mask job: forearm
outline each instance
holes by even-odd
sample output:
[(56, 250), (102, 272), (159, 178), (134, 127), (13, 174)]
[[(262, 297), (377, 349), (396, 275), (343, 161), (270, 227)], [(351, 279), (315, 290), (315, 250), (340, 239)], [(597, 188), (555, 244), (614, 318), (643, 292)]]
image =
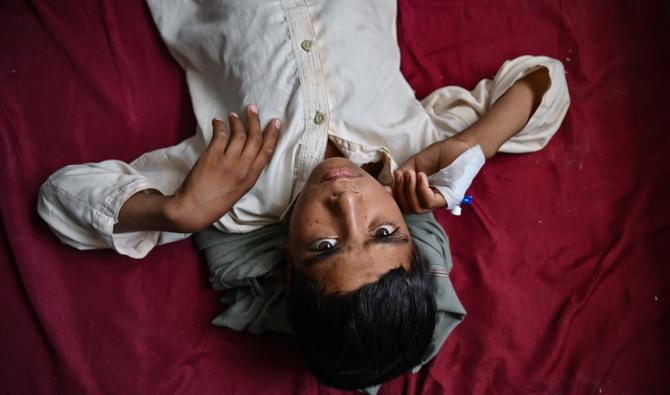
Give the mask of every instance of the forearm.
[[(547, 69), (541, 68), (516, 82), (509, 90), (492, 105), (491, 109), (476, 122), (462, 132), (445, 141), (453, 140), (471, 146), (479, 144), (487, 159), (493, 156), (503, 144), (522, 129), (540, 104), (543, 95), (549, 87), (549, 77)], [(448, 147), (451, 143), (446, 143), (444, 159), (447, 164), (454, 160), (453, 153)]]
[[(485, 159), (493, 156), (501, 148), (503, 144), (523, 129), (539, 106), (545, 93), (549, 90), (550, 79), (548, 69), (543, 67), (518, 80), (501, 95), (479, 119), (464, 130), (454, 136), (432, 144), (410, 158), (394, 174), (394, 180), (391, 189), (397, 202), (405, 213), (423, 213), (443, 206), (455, 207), (459, 205), (466, 190), (483, 164)], [(467, 155), (462, 155), (467, 149), (478, 145), (482, 151), (474, 150)], [(497, 89), (506, 89), (506, 85)], [(483, 103), (478, 108), (483, 109)]]
[(130, 197), (123, 205), (120, 210), (118, 217), (118, 221), (114, 227), (114, 233), (119, 233), (150, 230), (155, 231), (182, 232), (188, 232), (188, 229), (183, 229), (175, 215), (173, 196), (165, 196), (153, 189), (149, 189), (140, 192)]
[(117, 223), (114, 228), (115, 233), (145, 230), (153, 230), (186, 233), (191, 233), (201, 230), (215, 222), (229, 211), (244, 194), (250, 190), (271, 158), (279, 133), (281, 123), (277, 118), (269, 123), (262, 132), (259, 124), (258, 109), (254, 106), (247, 106), (246, 112), (247, 126), (243, 124), (238, 115), (234, 113), (229, 113), (230, 133), (226, 132), (224, 121), (216, 119), (212, 120), (213, 132), (208, 146), (196, 161), (179, 188), (175, 192), (173, 196), (165, 196), (156, 190), (145, 190), (130, 197), (123, 205), (120, 210)]

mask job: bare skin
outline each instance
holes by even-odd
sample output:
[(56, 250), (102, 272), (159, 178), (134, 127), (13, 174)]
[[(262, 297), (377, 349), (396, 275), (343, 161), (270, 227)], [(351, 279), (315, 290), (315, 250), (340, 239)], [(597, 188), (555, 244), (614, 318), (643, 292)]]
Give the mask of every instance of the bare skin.
[(212, 119), (213, 135), (209, 145), (198, 159), (182, 184), (172, 196), (164, 196), (155, 190), (143, 191), (134, 195), (124, 203), (120, 211), (118, 221), (114, 228), (114, 233), (119, 233), (140, 230), (155, 230), (190, 233), (204, 229), (223, 216), (247, 192), (251, 189), (272, 156), (278, 138), (281, 122), (277, 119), (272, 120), (266, 127), (262, 135), (258, 115), (258, 109), (254, 106), (249, 106), (245, 109), (247, 122), (246, 127), (236, 113), (229, 113), (230, 133), (226, 132), (224, 121)]
[[(408, 267), (412, 248), (408, 229), (401, 213), (425, 213), (446, 205), (442, 196), (428, 185), (427, 177), (447, 166), (468, 148), (479, 144), (487, 158), (493, 157), (503, 143), (521, 130), (537, 107), (549, 85), (547, 69), (539, 69), (514, 84), (481, 119), (454, 137), (433, 144), (413, 156), (395, 172), (393, 185), (383, 186), (367, 173), (346, 159), (335, 157), (342, 154), (331, 144), (326, 153), (326, 159), (313, 170), (293, 210), (289, 226), (289, 242), (285, 249), (291, 264), (319, 283), (326, 292), (348, 292), (374, 281), (393, 268)], [(271, 156), (280, 128), (270, 123), (261, 135), (256, 108), (246, 107), (247, 122), (246, 129), (238, 117), (229, 116), (232, 132), (229, 139), (222, 121), (213, 120), (214, 135), (211, 143), (198, 160), (182, 185), (173, 196), (164, 196), (156, 191), (136, 194), (123, 205), (114, 231), (155, 230), (190, 232), (201, 230), (219, 219), (252, 187)]]
[(412, 246), (410, 234), (401, 212), (392, 195), (374, 178), (347, 159), (334, 157), (323, 161), (312, 171), (294, 207), (289, 226), (289, 242), (286, 248), (293, 266), (323, 286), (324, 292), (349, 292), (375, 280), (390, 270), (401, 266), (408, 268)]
[(493, 157), (503, 144), (522, 129), (539, 105), (543, 95), (549, 86), (549, 76), (547, 70), (543, 68), (530, 74), (518, 81), (499, 99), (495, 102), (490, 111), (469, 127), (451, 138), (432, 144), (413, 156), (394, 173), (394, 185), (386, 188), (393, 191), (393, 195), (403, 211), (407, 213), (425, 213), (445, 206), (446, 202), (440, 193), (429, 187), (427, 177), (452, 163), (462, 152), (475, 145), (480, 145), (486, 159)]
[[(400, 212), (423, 213), (445, 206), (444, 198), (429, 186), (427, 177), (447, 166), (463, 152), (479, 143), (487, 159), (492, 157), (504, 142), (521, 130), (539, 104), (549, 82), (548, 73), (543, 68), (520, 80), (495, 103), (490, 111), (472, 126), (455, 136), (432, 145), (413, 156), (394, 173), (394, 185), (382, 186), (376, 180), (347, 160), (341, 158), (325, 160), (313, 170), (294, 208), (290, 222), (287, 252), (293, 265), (321, 285), (325, 293), (353, 291), (368, 283), (373, 282), (389, 270), (402, 266), (407, 269), (412, 245), (401, 241), (409, 232)], [(356, 176), (323, 182), (324, 175), (338, 167), (350, 170)], [(381, 241), (397, 235), (400, 240), (390, 243)], [(336, 155), (337, 151), (332, 148), (326, 155)]]

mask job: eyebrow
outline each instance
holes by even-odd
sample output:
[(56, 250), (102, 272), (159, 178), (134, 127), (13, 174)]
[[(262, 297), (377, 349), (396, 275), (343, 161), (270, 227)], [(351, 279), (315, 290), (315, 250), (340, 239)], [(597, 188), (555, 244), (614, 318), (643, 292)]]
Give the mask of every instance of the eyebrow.
[[(375, 245), (400, 245), (409, 243), (410, 239), (407, 235), (401, 233), (400, 235), (381, 238), (373, 238), (366, 241), (364, 246)], [(308, 257), (303, 260), (303, 264), (306, 266), (311, 266), (322, 262), (336, 255), (341, 254), (343, 250), (341, 246), (336, 247)]]

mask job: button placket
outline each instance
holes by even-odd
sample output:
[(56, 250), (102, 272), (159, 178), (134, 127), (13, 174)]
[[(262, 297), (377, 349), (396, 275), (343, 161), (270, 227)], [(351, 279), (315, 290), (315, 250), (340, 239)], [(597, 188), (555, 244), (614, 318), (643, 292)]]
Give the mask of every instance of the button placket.
[(316, 34), (313, 28), (306, 0), (281, 0), (287, 20), (297, 64), (301, 86), (301, 95), (304, 100), (304, 118), (306, 122), (304, 131), (299, 141), (300, 147), (295, 163), (296, 179), (296, 187), (293, 192), (299, 191), (302, 184), (311, 171), (322, 159), (326, 148), (329, 116), (328, 93), (316, 39)]
[(326, 119), (326, 118), (325, 114), (319, 111), (317, 111), (315, 115), (313, 120), (315, 124), (320, 125), (324, 123)]

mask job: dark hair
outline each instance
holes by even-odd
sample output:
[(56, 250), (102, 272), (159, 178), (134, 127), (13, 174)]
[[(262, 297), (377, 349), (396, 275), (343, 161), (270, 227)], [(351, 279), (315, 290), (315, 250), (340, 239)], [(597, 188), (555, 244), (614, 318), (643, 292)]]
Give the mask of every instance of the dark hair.
[(328, 385), (342, 389), (359, 389), (382, 383), (411, 369), (422, 361), (432, 340), (435, 325), (436, 305), (431, 281), (426, 273), (423, 260), (414, 248), (409, 272), (401, 267), (389, 271), (374, 283), (370, 283), (353, 292), (345, 293), (324, 294), (318, 284), (299, 271), (293, 269), (288, 298), (288, 318), (306, 364), (319, 380)]

